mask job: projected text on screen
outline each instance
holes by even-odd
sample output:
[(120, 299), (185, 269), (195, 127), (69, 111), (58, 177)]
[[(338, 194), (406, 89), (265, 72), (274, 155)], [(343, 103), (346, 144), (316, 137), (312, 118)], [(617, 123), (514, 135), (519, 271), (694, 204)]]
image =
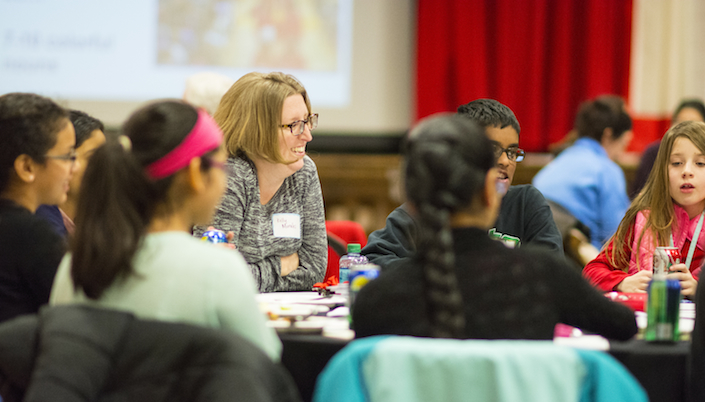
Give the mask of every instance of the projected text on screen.
[(349, 103), (352, 35), (352, 0), (123, 0), (119, 1), (69, 0), (0, 0), (0, 93), (19, 91), (40, 93), (55, 98), (135, 101), (181, 96), (186, 77), (196, 72), (212, 71), (227, 75), (235, 79), (250, 71), (282, 71), (293, 74), (304, 83), (314, 103), (324, 107), (344, 107)]

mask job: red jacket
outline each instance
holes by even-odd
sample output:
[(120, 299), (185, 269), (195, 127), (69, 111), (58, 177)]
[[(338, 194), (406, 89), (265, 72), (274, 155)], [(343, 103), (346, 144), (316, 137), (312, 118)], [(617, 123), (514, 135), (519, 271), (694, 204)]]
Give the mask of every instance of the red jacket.
[[(611, 239), (595, 259), (586, 265), (583, 271), (583, 276), (600, 289), (607, 292), (615, 290), (616, 286), (624, 280), (629, 274), (617, 267), (611, 264), (607, 256), (612, 254), (615, 239)], [(699, 248), (696, 247), (691, 265), (690, 270), (697, 281), (701, 267), (705, 258), (705, 252)], [(632, 223), (629, 232), (629, 239), (625, 244), (624, 248), (629, 260), (632, 256), (628, 249), (634, 240), (634, 223)], [(686, 239), (681, 250), (681, 255), (686, 256), (690, 246), (690, 240)]]

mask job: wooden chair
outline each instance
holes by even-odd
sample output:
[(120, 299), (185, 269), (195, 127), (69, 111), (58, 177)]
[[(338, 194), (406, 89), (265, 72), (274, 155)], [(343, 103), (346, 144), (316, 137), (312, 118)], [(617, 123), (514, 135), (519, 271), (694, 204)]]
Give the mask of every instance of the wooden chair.
[(563, 239), (564, 252), (567, 257), (578, 264), (582, 268), (599, 254), (599, 250), (590, 243), (590, 229), (572, 215), (569, 211), (560, 205), (550, 200), (546, 200), (552, 212), (554, 221)]

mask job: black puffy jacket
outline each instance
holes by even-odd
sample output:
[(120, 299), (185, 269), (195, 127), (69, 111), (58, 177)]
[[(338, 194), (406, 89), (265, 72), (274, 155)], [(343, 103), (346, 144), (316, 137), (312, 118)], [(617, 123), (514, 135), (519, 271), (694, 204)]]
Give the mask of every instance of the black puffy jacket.
[(37, 315), (23, 316), (0, 325), (0, 392), (4, 402), (25, 401), (53, 401), (58, 402), (99, 401), (103, 402), (126, 401), (278, 401), (300, 401), (300, 397), (288, 373), (251, 343), (234, 333), (190, 325), (137, 319), (132, 314), (85, 306), (72, 305), (46, 308)]

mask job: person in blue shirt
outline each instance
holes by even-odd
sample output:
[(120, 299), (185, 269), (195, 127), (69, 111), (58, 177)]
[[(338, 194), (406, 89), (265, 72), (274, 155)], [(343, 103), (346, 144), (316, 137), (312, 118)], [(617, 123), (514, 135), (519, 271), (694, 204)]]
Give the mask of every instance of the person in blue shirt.
[(579, 108), (575, 124), (578, 140), (542, 169), (534, 178), (532, 183), (547, 199), (556, 203), (568, 210), (572, 215), (589, 228), (592, 244), (600, 249), (605, 242), (616, 230), (630, 203), (627, 195), (626, 182), (623, 171), (615, 161), (623, 154), (632, 137), (632, 122), (622, 99), (613, 95), (604, 95), (583, 103)]

